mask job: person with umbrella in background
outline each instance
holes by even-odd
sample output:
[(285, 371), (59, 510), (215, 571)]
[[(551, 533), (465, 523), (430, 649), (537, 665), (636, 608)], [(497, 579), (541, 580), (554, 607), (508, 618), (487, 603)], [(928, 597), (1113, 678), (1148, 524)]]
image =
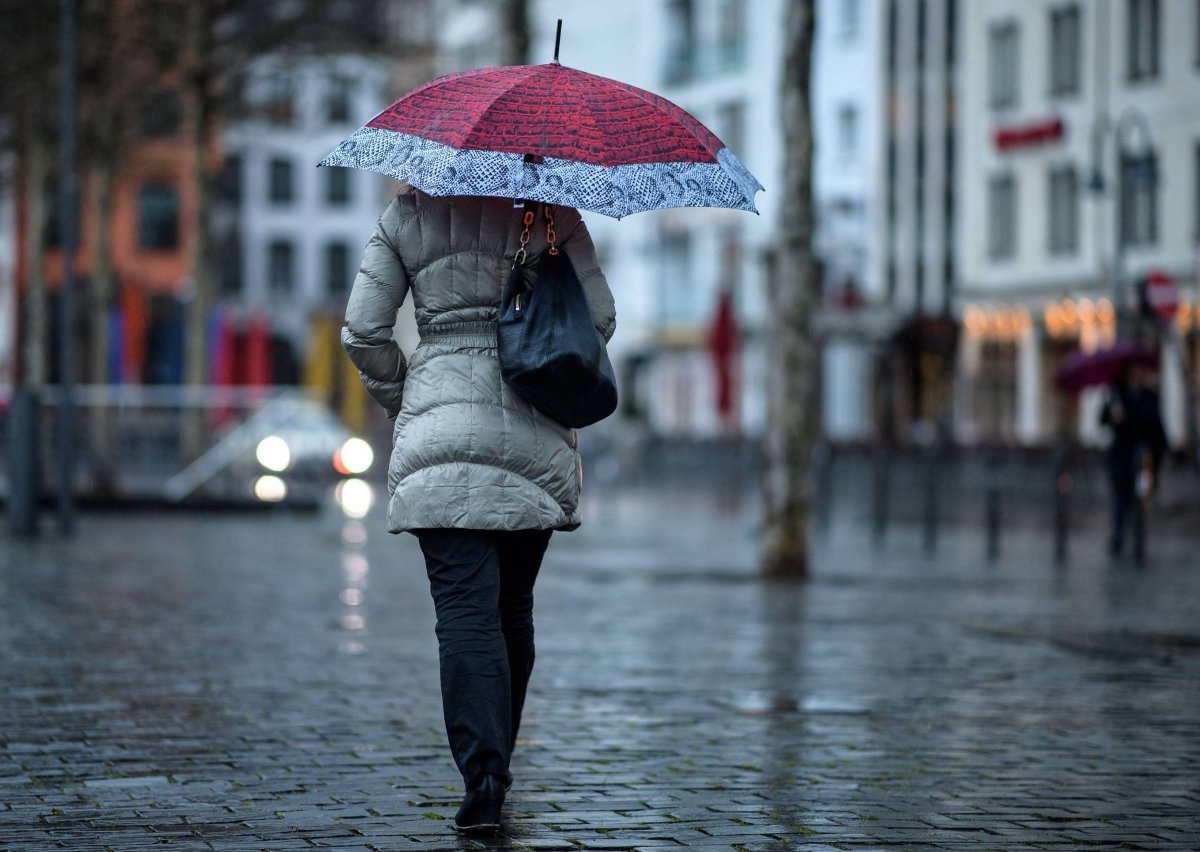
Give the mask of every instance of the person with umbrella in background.
[[(388, 529), (416, 534), (424, 555), (437, 617), (443, 708), (450, 748), (466, 789), (454, 826), (463, 831), (496, 831), (511, 778), (509, 767), (534, 658), (533, 587), (552, 533), (578, 528), (582, 470), (577, 432), (525, 400), (502, 377), (497, 341), (504, 281), (525, 278), (525, 291), (536, 294), (540, 269), (561, 250), (572, 265), (597, 334), (607, 343), (616, 328), (616, 307), (579, 209), (615, 216), (672, 206), (719, 206), (754, 211), (753, 195), (761, 186), (712, 132), (674, 104), (635, 87), (561, 66), (556, 59), (545, 65), (488, 68), (448, 75), (415, 88), (358, 130), (319, 164), (375, 170), (407, 184), (379, 219), (348, 301), (343, 343), (369, 392), (395, 420), (389, 474)], [(391, 338), (397, 307), (411, 293), (421, 340), (409, 364)]]
[(1110, 386), (1109, 396), (1101, 410), (1100, 422), (1111, 430), (1112, 436), (1106, 455), (1106, 465), (1112, 491), (1111, 529), (1109, 547), (1111, 555), (1119, 555), (1123, 548), (1125, 528), (1131, 517), (1135, 520), (1135, 557), (1142, 559), (1144, 544), (1142, 522), (1137, 501), (1147, 498), (1152, 490), (1162, 458), (1168, 446), (1160, 410), (1159, 397), (1153, 387), (1151, 367), (1143, 361), (1131, 360), (1123, 366)]

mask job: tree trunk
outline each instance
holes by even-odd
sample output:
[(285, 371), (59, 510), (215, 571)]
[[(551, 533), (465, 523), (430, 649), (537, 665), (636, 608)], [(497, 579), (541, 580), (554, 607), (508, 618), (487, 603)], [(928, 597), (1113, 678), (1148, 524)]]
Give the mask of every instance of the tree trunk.
[[(212, 0), (189, 0), (185, 32), (185, 75), (184, 90), (189, 110), (188, 128), (192, 145), (193, 213), (193, 241), (191, 261), (191, 291), (186, 323), (185, 384), (194, 387), (207, 384), (207, 314), (212, 301), (211, 248), (211, 176), (209, 172), (208, 155), (214, 120), (211, 86), (211, 56), (214, 9)], [(186, 459), (195, 458), (205, 447), (205, 410), (201, 407), (190, 408), (184, 419), (183, 448)]]
[[(112, 199), (115, 171), (114, 152), (101, 141), (99, 158), (92, 169), (90, 198), (93, 210), (91, 219), (93, 224), (90, 300), (88, 314), (91, 327), (87, 380), (96, 385), (110, 385), (109, 366), (109, 316), (114, 294), (114, 274), (111, 257), (112, 221)], [(90, 436), (89, 456), (91, 460), (94, 493), (101, 495), (111, 494), (115, 489), (115, 474), (113, 465), (112, 432), (113, 404), (102, 400), (91, 412), (89, 418)]]
[(528, 0), (503, 0), (500, 11), (503, 31), (501, 65), (519, 65), (528, 63), (529, 48), (531, 37), (528, 12)]
[(47, 316), (44, 235), (46, 223), (45, 188), (49, 165), (47, 145), (33, 133), (26, 137), (24, 146), (26, 210), (26, 245), (27, 273), (24, 304), (26, 320), (24, 328), (24, 385), (31, 390), (40, 390), (47, 382), (46, 355)]
[(815, 15), (815, 0), (787, 0), (785, 18), (785, 53), (780, 96), (784, 149), (784, 166), (776, 274), (771, 277), (767, 432), (765, 446), (765, 523), (760, 572), (766, 577), (802, 578), (808, 575), (808, 524), (812, 490), (810, 460), (817, 427), (816, 350), (811, 332), (811, 316), (816, 304), (817, 280), (812, 245), (814, 219), (812, 189), (813, 136), (810, 103), (810, 74)]

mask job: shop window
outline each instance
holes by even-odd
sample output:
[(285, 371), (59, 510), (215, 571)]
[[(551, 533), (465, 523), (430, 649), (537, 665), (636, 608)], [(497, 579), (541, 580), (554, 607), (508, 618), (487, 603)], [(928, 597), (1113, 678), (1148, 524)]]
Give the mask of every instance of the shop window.
[(977, 393), (976, 420), (984, 435), (993, 439), (1011, 438), (1015, 431), (1017, 388), (1017, 346), (1014, 341), (1000, 340), (984, 340), (981, 344)]

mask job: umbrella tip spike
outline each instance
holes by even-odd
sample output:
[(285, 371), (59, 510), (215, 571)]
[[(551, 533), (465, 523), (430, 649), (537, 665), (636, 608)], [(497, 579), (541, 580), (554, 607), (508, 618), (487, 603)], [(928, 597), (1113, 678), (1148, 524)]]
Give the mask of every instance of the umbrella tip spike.
[(561, 18), (557, 20), (555, 43), (553, 61), (555, 64), (559, 64), (559, 55), (561, 39), (563, 21)]

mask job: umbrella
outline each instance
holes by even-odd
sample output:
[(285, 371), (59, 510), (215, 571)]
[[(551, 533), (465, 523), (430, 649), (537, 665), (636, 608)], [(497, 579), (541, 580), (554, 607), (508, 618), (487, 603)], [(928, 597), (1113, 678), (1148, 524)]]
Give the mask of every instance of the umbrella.
[(400, 98), (336, 147), (319, 165), (368, 169), (404, 181), (432, 195), (478, 195), (527, 199), (593, 211), (618, 218), (644, 210), (696, 206), (723, 207), (756, 212), (753, 195), (763, 187), (713, 133), (682, 108), (644, 89), (560, 65), (556, 59), (548, 64), (483, 68), (439, 77)]
[(1128, 366), (1139, 365), (1155, 368), (1158, 363), (1158, 354), (1131, 341), (1119, 341), (1109, 348), (1091, 352), (1075, 351), (1065, 358), (1056, 373), (1056, 384), (1063, 391), (1073, 393), (1090, 386), (1110, 383)]

